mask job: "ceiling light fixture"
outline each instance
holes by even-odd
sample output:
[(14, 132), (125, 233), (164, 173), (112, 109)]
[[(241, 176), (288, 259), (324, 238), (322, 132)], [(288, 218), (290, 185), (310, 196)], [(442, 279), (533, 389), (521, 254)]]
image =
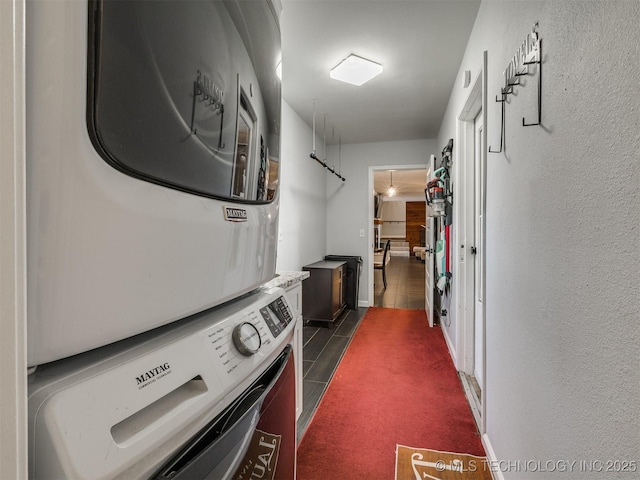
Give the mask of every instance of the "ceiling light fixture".
[(388, 197), (392, 197), (396, 194), (396, 190), (393, 185), (393, 179), (392, 175), (393, 171), (390, 171), (390, 185), (387, 191), (387, 195)]
[(351, 54), (330, 71), (330, 77), (353, 85), (360, 86), (372, 79), (383, 71), (383, 67), (379, 64), (353, 54)]

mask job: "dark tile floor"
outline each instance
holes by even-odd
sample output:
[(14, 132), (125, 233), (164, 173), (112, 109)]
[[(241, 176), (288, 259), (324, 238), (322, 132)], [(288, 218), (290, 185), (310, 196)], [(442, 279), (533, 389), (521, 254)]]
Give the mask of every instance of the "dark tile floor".
[[(303, 328), (303, 357), (304, 367), (303, 390), (303, 411), (298, 421), (298, 443), (302, 437), (353, 335), (368, 308), (359, 308), (355, 310), (347, 310), (330, 329), (326, 325), (306, 322)], [(383, 289), (381, 271), (375, 271), (374, 300), (376, 306), (390, 308), (424, 309), (425, 294), (424, 279), (424, 263), (412, 257), (392, 257), (387, 267), (387, 288)]]
[(413, 256), (409, 257), (392, 257), (386, 267), (387, 287), (385, 290), (383, 283), (381, 270), (374, 270), (374, 305), (380, 307), (392, 308), (421, 309), (425, 309), (425, 264)]

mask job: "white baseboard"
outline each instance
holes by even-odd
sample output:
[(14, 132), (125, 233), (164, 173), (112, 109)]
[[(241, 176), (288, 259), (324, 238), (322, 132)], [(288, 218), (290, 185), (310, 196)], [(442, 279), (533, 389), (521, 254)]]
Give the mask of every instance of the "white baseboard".
[(371, 306), (368, 301), (359, 300), (358, 303), (358, 307), (360, 307), (367, 308)]
[(455, 349), (446, 329), (441, 324), (440, 326), (442, 331), (445, 339), (445, 341), (451, 357), (452, 357), (453, 363), (456, 369), (459, 370), (458, 365)]
[[(481, 440), (485, 450), (487, 457), (487, 461), (489, 465), (498, 465), (498, 461), (491, 443), (487, 434), (486, 433), (482, 435)], [(502, 472), (499, 468), (496, 468), (491, 470), (492, 475), (494, 480), (505, 480), (504, 476)]]

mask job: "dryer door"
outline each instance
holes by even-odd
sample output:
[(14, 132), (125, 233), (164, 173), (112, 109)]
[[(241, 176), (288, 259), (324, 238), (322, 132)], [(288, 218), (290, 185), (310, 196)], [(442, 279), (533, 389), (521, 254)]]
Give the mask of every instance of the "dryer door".
[(295, 464), (295, 380), (292, 348), (288, 345), (278, 358), (259, 379), (255, 382), (219, 416), (197, 434), (181, 451), (177, 456), (167, 462), (154, 478), (159, 479), (207, 479), (224, 480), (234, 478), (250, 478), (252, 471), (259, 471), (259, 478), (267, 479), (280, 478), (294, 478)]

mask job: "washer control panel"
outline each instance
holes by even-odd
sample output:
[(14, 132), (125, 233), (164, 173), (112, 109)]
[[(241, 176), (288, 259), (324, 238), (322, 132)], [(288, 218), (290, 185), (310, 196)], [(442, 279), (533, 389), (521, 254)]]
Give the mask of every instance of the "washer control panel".
[(259, 310), (261, 314), (274, 337), (277, 337), (293, 321), (293, 317), (289, 308), (282, 295), (275, 300)]
[(256, 326), (249, 322), (244, 322), (234, 327), (232, 334), (232, 338), (235, 346), (242, 355), (250, 356), (258, 352), (262, 344), (260, 334)]
[(281, 289), (261, 295), (255, 302), (249, 303), (245, 308), (241, 309), (231, 316), (205, 330), (207, 349), (217, 367), (218, 374), (224, 383), (236, 381), (237, 375), (241, 377), (251, 371), (261, 360), (280, 345), (286, 336), (285, 332), (291, 330), (293, 318), (288, 302)]
[[(251, 309), (244, 312), (237, 318), (216, 325), (207, 331), (207, 343), (209, 347), (209, 352), (220, 367), (218, 372), (226, 381), (237, 373), (237, 369), (241, 367), (244, 361), (251, 357), (261, 349), (268, 351), (272, 344), (267, 327), (256, 310)], [(250, 369), (250, 364), (245, 367)]]

